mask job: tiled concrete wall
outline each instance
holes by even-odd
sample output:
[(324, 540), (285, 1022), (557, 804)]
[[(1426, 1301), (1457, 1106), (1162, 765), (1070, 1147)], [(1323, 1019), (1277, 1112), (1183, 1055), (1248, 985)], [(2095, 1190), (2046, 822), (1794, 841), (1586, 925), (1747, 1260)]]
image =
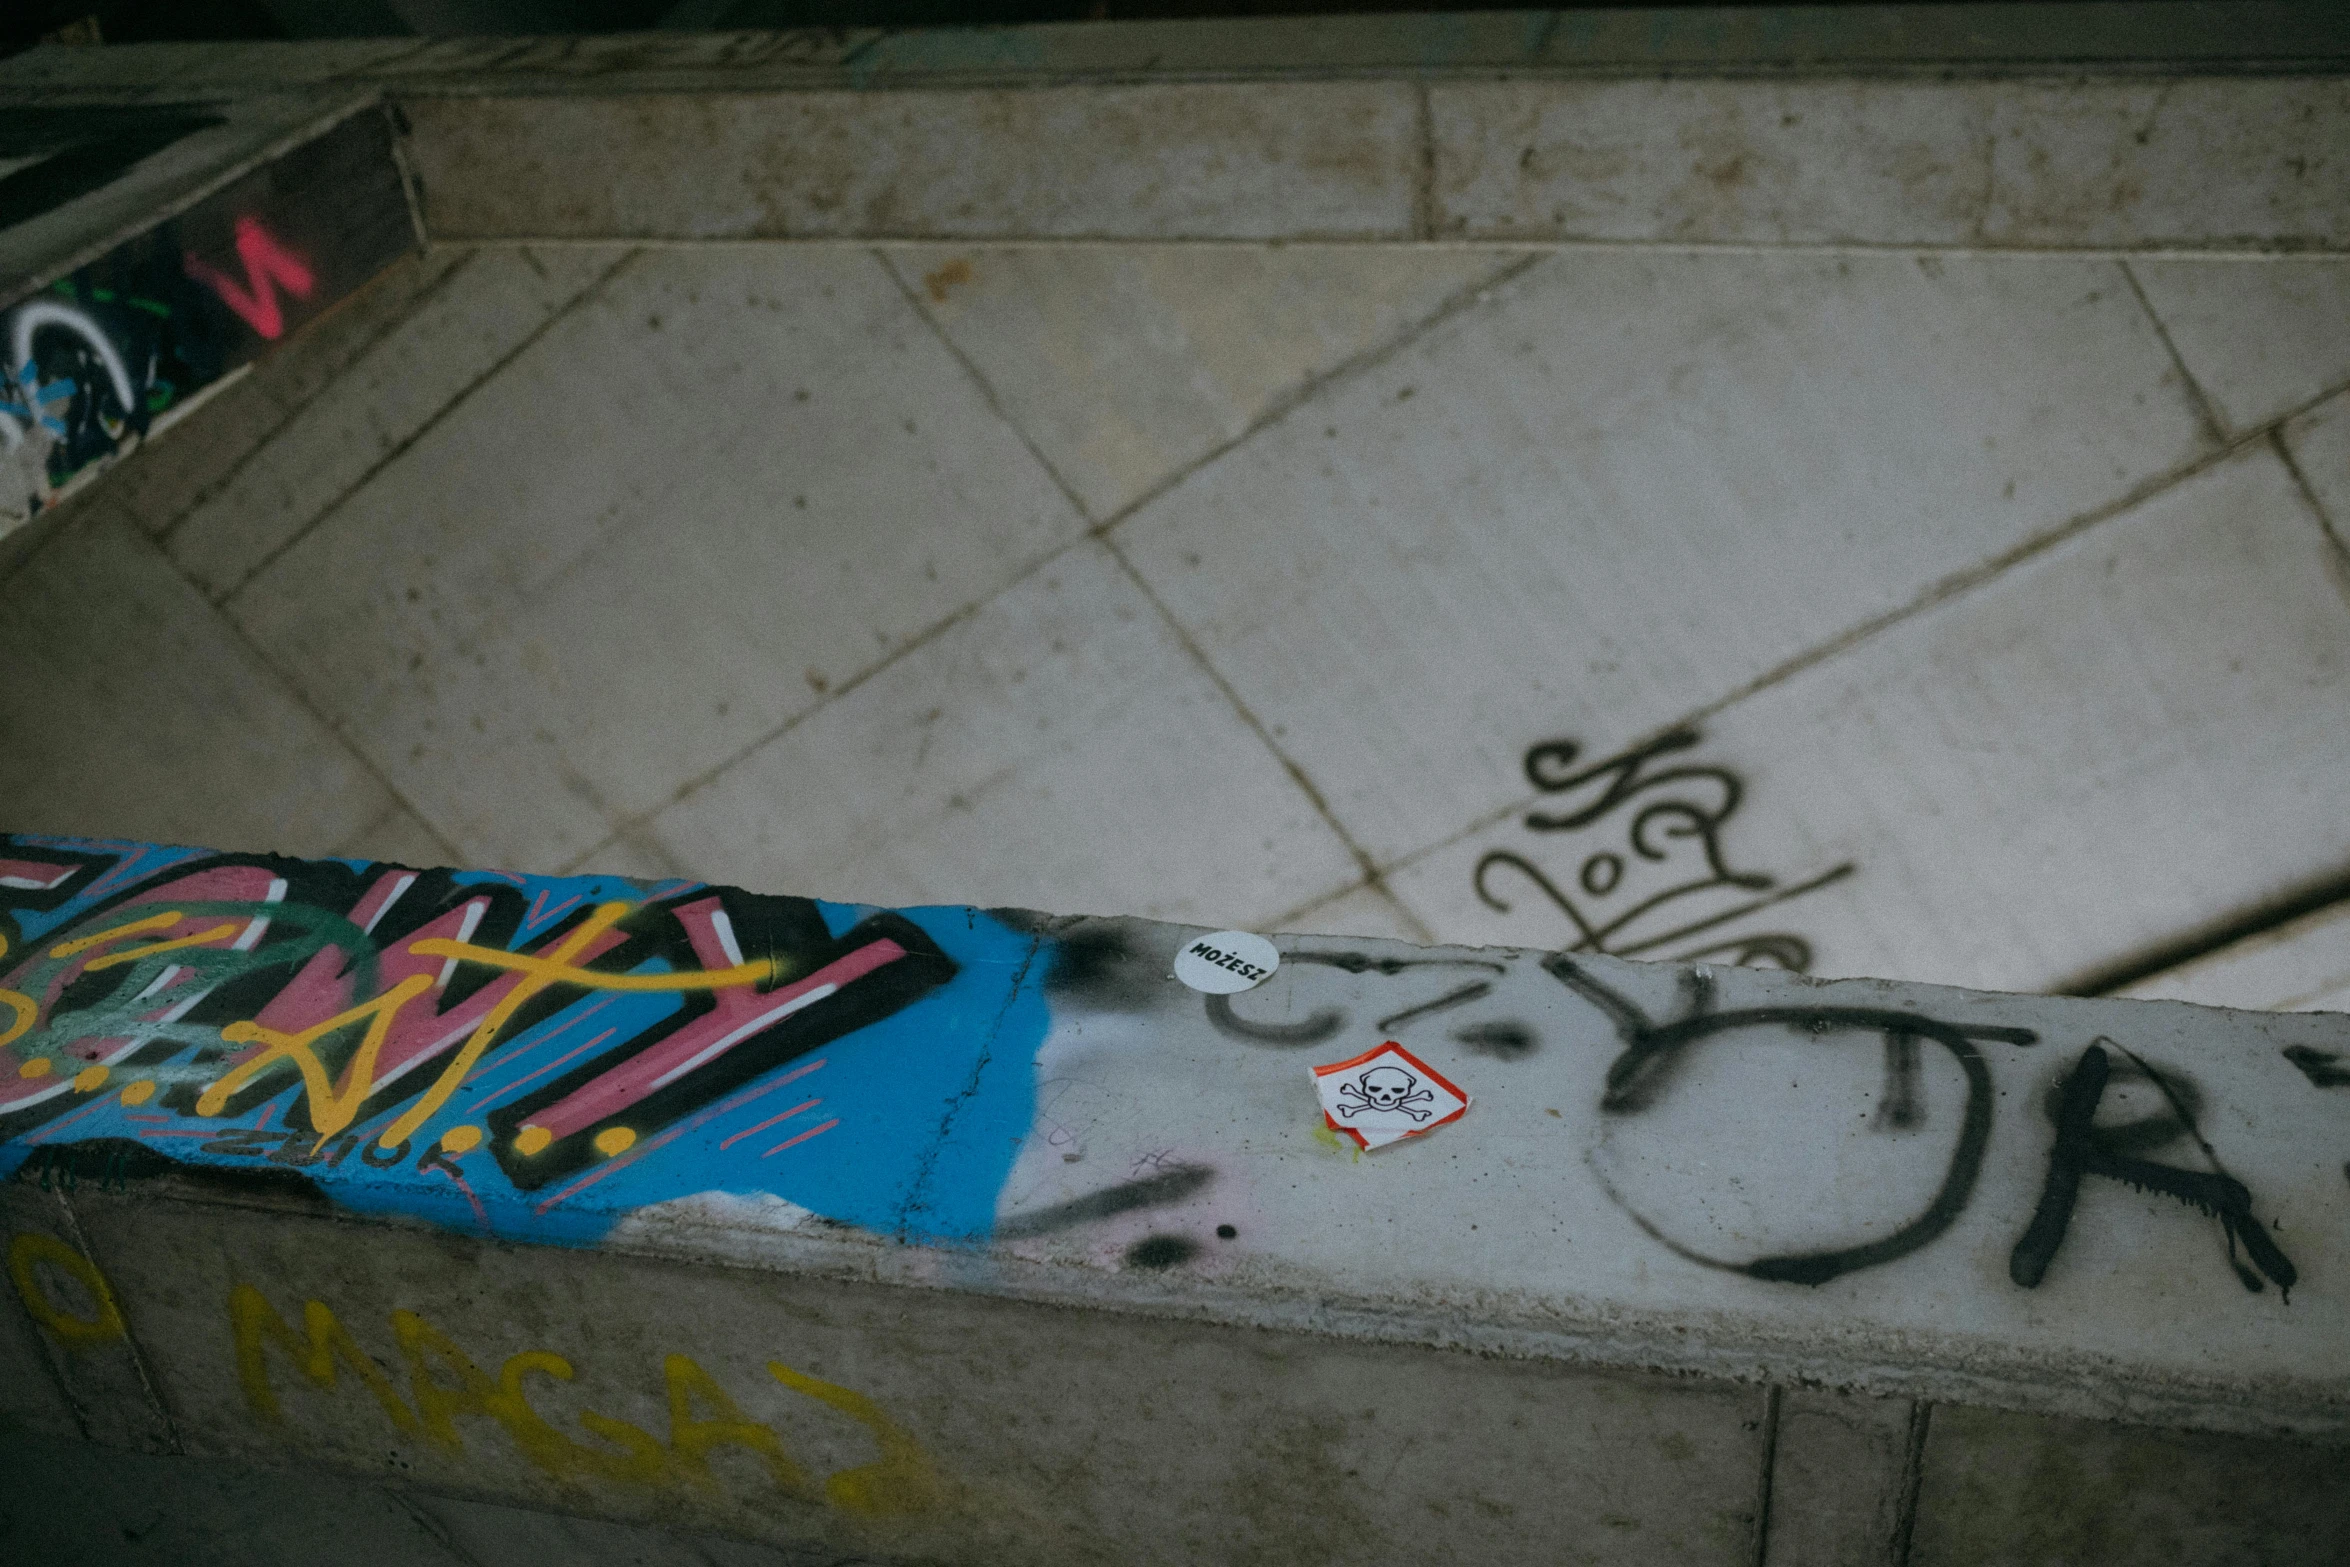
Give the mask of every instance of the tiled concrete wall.
[[(1774, 879), (1767, 894), (1701, 886), (1677, 905), (1697, 921), (1853, 867), (1817, 889), (1645, 950), (1668, 953), (1774, 933), (1801, 940), (1817, 968), (2031, 988), (2060, 985), (2322, 880), (2350, 857), (2331, 798), (2350, 617), (2340, 585), (2350, 288), (2339, 264), (1155, 249), (1052, 251), (922, 247), (877, 252), (435, 249), (123, 471), (1, 588), (18, 684), (5, 789), (25, 826), (564, 869), (695, 871), (891, 902), (956, 898), (1471, 941), (1571, 942), (1577, 927), (1513, 856), (1597, 920), (1632, 897), (1576, 887), (1593, 854), (1630, 856), (1620, 811), (1566, 833), (1526, 825), (1556, 801), (1522, 772), (1530, 747), (1571, 737), (1588, 765), (1680, 724), (1706, 735), (1672, 760), (1720, 769), (1742, 792), (1717, 827), (1729, 871)], [(1675, 861), (1647, 867), (1649, 889), (1710, 878)], [(1651, 922), (1609, 939), (1620, 948), (1691, 922)]]

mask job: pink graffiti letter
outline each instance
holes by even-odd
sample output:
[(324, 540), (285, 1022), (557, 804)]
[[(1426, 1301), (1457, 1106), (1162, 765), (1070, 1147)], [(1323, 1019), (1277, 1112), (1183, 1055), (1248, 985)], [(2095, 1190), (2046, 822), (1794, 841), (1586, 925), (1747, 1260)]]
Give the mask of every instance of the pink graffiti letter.
[(208, 265), (191, 251), (184, 255), (186, 273), (211, 287), (229, 307), (264, 339), (273, 341), (282, 336), (286, 326), (277, 291), (281, 286), (296, 299), (309, 299), (316, 284), (310, 266), (279, 244), (254, 216), (238, 217), (235, 226), (235, 248), (246, 277), (242, 284)]

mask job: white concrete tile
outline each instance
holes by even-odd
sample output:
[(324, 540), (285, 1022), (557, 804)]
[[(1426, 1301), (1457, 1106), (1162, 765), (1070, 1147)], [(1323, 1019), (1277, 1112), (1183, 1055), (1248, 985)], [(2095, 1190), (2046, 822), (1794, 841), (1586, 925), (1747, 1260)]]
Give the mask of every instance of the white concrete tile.
[[(591, 851), (567, 870), (574, 874), (605, 874), (643, 881), (656, 881), (687, 876), (687, 872), (666, 849), (640, 828), (630, 830)], [(717, 878), (704, 874), (694, 879), (713, 880)]]
[(648, 254), (631, 262), (228, 603), (467, 859), (525, 869), (559, 868), (740, 752), (1081, 531), (1082, 522), (872, 256), (851, 252), (729, 250)]
[(1381, 887), (1360, 886), (1292, 915), (1277, 918), (1274, 928), (1294, 933), (1388, 939), (1423, 945), (1431, 940), (1430, 934), (1419, 926), (1418, 921)]
[(423, 820), (404, 806), (396, 805), (384, 815), (336, 847), (334, 853), (341, 857), (384, 861), (419, 868), (437, 868), (456, 864), (460, 856)]
[(1547, 261), (1360, 376), (1342, 381), (1145, 507), (1116, 533), (1121, 546), (1357, 837), (1384, 861), (1440, 840), (1526, 793), (1518, 758), (1528, 743), (1556, 733), (1636, 735), (1670, 720), (2191, 457), (2200, 437), (2168, 354), (2116, 268), (2097, 263), (1578, 254)]
[(965, 902), (1066, 912), (1129, 913), (1243, 927), (1342, 887), (1361, 873), (1307, 799), (1203, 673), (1105, 549), (1088, 541), (1051, 563), (945, 634), (824, 707), (655, 819), (651, 830), (688, 870), (772, 891), (893, 904)]
[(235, 474), (183, 518), (169, 536), (168, 550), (184, 572), (216, 598), (231, 592), (508, 356), (613, 268), (625, 252), (559, 246), (541, 256), (520, 248), (479, 252), (349, 367), (318, 388)]
[(1416, 93), (1406, 82), (1042, 84), (1014, 89), (597, 95), (421, 96), (406, 100), (428, 231), (444, 239), (831, 238), (874, 239), (1410, 239), (1419, 154)]
[(924, 292), (934, 319), (989, 382), (1003, 406), (1097, 519), (1108, 518), (1187, 465), (1243, 432), (1318, 374), (1395, 338), (1455, 295), (1504, 270), (1516, 257), (1494, 252), (1298, 247), (1199, 250), (1139, 246), (1077, 249), (897, 248), (890, 257), (909, 285)]
[(2248, 431), (2350, 381), (2350, 260), (2265, 260), (2253, 261), (2136, 261), (2129, 264), (2190, 372), (2231, 432)]
[(385, 813), (393, 801), (349, 749), (309, 714), (131, 522), (113, 511), (92, 511), (87, 521), (50, 540), (0, 591), (0, 664), (12, 691), (0, 728), (0, 804), (11, 830), (144, 839), (306, 855), (326, 854)]
[(2350, 903), (2337, 903), (2272, 930), (2247, 938), (2114, 992), (2131, 998), (2180, 1000), (2211, 1006), (2274, 1011), (2350, 1011)]
[[(2350, 392), (2328, 400), (2285, 427), (2284, 441), (2337, 539), (2350, 545)], [(2350, 593), (2350, 579), (2345, 579), (2345, 591)]]
[[(1518, 868), (1497, 862), (1486, 879), (1505, 915), (1476, 896), (1476, 865), (1494, 850), (1522, 855), (1592, 917), (1663, 890), (1707, 881), (1698, 819), (1713, 819), (1724, 869), (1774, 878), (1775, 888), (1713, 888), (1680, 898), (1626, 933), (1671, 930), (1675, 912), (1710, 915), (1852, 862), (1854, 873), (1820, 890), (1633, 955), (1687, 955), (1766, 932), (1799, 937), (1816, 952), (1815, 971), (2027, 991), (2055, 987), (2230, 913), (2270, 901), (2350, 857), (2350, 829), (2334, 782), (2350, 764), (2350, 611), (2330, 580), (2327, 545), (2274, 453), (2258, 447), (1728, 708), (1707, 723), (1703, 745), (1659, 761), (1721, 767), (1744, 788), (1733, 818), (1720, 779), (1659, 783), (1578, 832), (1534, 833), (1516, 816), (1389, 875), (1397, 895), (1444, 939), (1559, 947), (1576, 939), (1569, 920)], [(1647, 840), (1665, 859), (1642, 859), (1631, 836), (1636, 811), (1676, 799), (1697, 813), (1655, 817)], [(1606, 851), (1627, 867), (1616, 892), (1577, 892), (1584, 868)]]

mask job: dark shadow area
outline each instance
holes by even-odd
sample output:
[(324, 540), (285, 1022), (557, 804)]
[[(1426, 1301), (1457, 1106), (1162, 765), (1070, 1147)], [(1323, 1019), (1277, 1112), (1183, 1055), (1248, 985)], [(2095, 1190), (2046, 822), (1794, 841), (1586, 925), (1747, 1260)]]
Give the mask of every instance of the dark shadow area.
[[(0, 56), (64, 34), (77, 42), (120, 43), (324, 38), (579, 35), (653, 30), (708, 31), (819, 28), (921, 29), (1096, 21), (1469, 13), (1512, 9), (1474, 0), (201, 0), (17, 0), (0, 20)], [(1541, 10), (1687, 10), (1671, 0), (1613, 0), (1605, 6), (1568, 5)], [(1707, 10), (1774, 10), (1773, 0), (1719, 0)], [(1874, 0), (1811, 0), (1812, 6), (1861, 7)], [(1977, 3), (1973, 0), (1910, 0), (1925, 8)], [(2094, 0), (2106, 10), (2129, 10), (2136, 0)], [(2080, 0), (2008, 0), (2017, 5), (2075, 4)]]

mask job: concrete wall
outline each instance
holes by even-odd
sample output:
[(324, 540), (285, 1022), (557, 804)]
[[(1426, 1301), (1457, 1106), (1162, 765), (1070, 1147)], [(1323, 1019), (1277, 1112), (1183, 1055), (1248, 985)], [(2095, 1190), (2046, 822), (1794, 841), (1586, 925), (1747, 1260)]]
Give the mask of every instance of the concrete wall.
[[(12, 1419), (140, 1452), (324, 1465), (430, 1492), (895, 1561), (1535, 1560), (1555, 1547), (1593, 1561), (1967, 1560), (2027, 1538), (2147, 1541), (2175, 1525), (2217, 1550), (2332, 1550), (2349, 1528), (2320, 1452), (2345, 1431), (2336, 1063), (2350, 1045), (2341, 1017), (2008, 997), (1695, 967), (1283, 936), (1278, 973), (1242, 995), (1202, 994), (1169, 973), (1194, 930), (942, 908), (887, 913), (702, 887), (286, 861), (19, 835), (8, 842), (7, 1117)], [(1470, 1108), (1366, 1154), (1309, 1073), (1386, 1039)], [(2030, 1500), (2074, 1470), (2098, 1493), (2085, 1512)], [(2267, 1474), (2259, 1508), (2217, 1501), (2244, 1468)]]
[[(1965, 17), (1789, 16), (1674, 60), (1703, 79), (1642, 79), (1634, 50), (1697, 48), (1675, 19), (1582, 32), (1240, 30), (1217, 60), (1189, 32), (1049, 29), (919, 40), (803, 37), (36, 51), (0, 67), (24, 102), (66, 108), (248, 89), (394, 101), (438, 243), (281, 348), (43, 537), (16, 540), (0, 647), (19, 681), (0, 779), (25, 824), (56, 831), (798, 886), (878, 903), (970, 900), (1448, 941), (1560, 946), (1668, 885), (1682, 891), (1603, 946), (2012, 989), (2108, 989), (2341, 900), (2350, 850), (2321, 780), (2340, 768), (2350, 366), (2330, 33), (2198, 32), (2192, 6), (2140, 36), (2033, 33), (2060, 9), (2033, 7), (2022, 54), (1950, 63)], [(1620, 811), (1557, 829), (1559, 786), (1685, 730), (1703, 739), (1642, 764), (1701, 767), (1727, 870), (1638, 856)], [(2300, 947), (2273, 999), (2323, 995), (2337, 972)], [(1658, 872), (1593, 896), (1575, 879), (1606, 856)], [(156, 716), (134, 736), (107, 716), (124, 701)], [(861, 247), (914, 232), (999, 238)]]

